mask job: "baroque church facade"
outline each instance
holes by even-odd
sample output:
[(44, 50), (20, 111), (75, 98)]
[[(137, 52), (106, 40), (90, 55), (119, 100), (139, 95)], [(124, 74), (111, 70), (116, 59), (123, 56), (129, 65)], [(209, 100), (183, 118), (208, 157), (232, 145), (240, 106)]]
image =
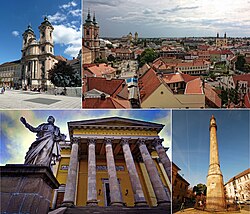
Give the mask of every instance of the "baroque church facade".
[(30, 25), (28, 27), (22, 35), (23, 37), (22, 53), (21, 64), (21, 72), (22, 86), (30, 89), (35, 88), (39, 88), (45, 90), (52, 85), (48, 79), (48, 71), (53, 68), (53, 67), (58, 61), (54, 55), (54, 51), (53, 32), (54, 28), (47, 18), (45, 16), (44, 20), (39, 27), (40, 37), (39, 41), (37, 41), (36, 36), (33, 30)]

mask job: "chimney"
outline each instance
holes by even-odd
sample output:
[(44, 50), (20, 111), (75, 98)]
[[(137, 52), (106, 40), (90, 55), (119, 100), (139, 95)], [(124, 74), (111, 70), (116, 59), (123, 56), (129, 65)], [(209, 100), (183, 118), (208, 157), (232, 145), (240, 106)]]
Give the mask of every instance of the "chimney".
[(100, 96), (101, 100), (105, 100), (106, 98), (106, 96), (103, 92)]

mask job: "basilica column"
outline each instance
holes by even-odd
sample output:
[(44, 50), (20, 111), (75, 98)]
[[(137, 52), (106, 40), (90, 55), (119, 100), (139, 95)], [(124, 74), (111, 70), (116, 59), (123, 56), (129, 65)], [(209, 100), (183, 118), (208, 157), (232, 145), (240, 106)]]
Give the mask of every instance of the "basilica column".
[(142, 157), (143, 161), (145, 164), (147, 170), (153, 187), (156, 197), (158, 205), (169, 205), (170, 201), (170, 199), (167, 195), (166, 190), (165, 192), (164, 187), (158, 172), (156, 167), (150, 154), (145, 144), (146, 139), (139, 139), (138, 142), (139, 147)]
[(76, 187), (78, 163), (78, 156), (79, 138), (73, 138), (72, 146), (71, 151), (69, 168), (68, 169), (68, 173), (66, 185), (65, 189), (64, 200), (62, 206), (65, 206), (70, 207), (76, 205), (74, 204), (76, 192)]
[(153, 141), (153, 146), (154, 146), (157, 152), (161, 162), (163, 165), (169, 179), (171, 182), (171, 162), (169, 158), (166, 153), (165, 149), (163, 148), (162, 143), (163, 140), (161, 139), (155, 139), (154, 143)]
[(110, 194), (111, 202), (111, 206), (123, 206), (122, 198), (118, 180), (117, 177), (116, 169), (115, 164), (112, 147), (112, 139), (105, 139), (106, 147), (105, 145), (106, 151), (106, 158), (108, 171), (109, 179)]
[(95, 148), (96, 140), (92, 138), (88, 140), (88, 180), (87, 199), (87, 205), (90, 205), (94, 206), (98, 204), (97, 198), (96, 181), (96, 163)]
[(136, 170), (135, 164), (133, 158), (129, 145), (129, 139), (124, 139), (124, 137), (121, 141), (121, 143), (125, 159), (126, 164), (129, 174), (132, 187), (134, 195), (135, 203), (136, 206), (143, 206), (147, 205), (142, 188), (137, 171)]

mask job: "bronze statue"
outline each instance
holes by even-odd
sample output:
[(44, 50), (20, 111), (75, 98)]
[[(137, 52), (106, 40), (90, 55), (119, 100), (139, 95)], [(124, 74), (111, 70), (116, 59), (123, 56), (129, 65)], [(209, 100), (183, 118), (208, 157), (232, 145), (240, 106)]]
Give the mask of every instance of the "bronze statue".
[(66, 139), (66, 135), (60, 133), (60, 129), (56, 126), (54, 125), (55, 119), (53, 116), (49, 116), (47, 120), (48, 123), (44, 123), (40, 125), (36, 128), (27, 123), (25, 118), (21, 116), (20, 120), (25, 126), (27, 128), (32, 132), (33, 132), (37, 133), (37, 137), (36, 139), (31, 145), (28, 152), (26, 154), (25, 159), (25, 163), (23, 164), (30, 164), (48, 166), (54, 165), (56, 160), (60, 159), (60, 150), (59, 143), (60, 141), (64, 141)]

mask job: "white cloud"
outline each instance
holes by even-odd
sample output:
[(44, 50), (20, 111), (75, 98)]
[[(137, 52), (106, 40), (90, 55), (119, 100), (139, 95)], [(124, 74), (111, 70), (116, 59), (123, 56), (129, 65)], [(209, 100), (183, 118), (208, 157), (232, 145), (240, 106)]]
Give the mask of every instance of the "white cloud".
[(48, 18), (51, 23), (56, 23), (54, 24), (60, 23), (66, 20), (67, 19), (66, 15), (62, 14), (59, 12), (57, 12), (57, 13), (53, 15), (49, 15)]
[(68, 27), (64, 25), (54, 25), (54, 42), (57, 44), (66, 45), (67, 47), (64, 52), (64, 53), (69, 55), (72, 57), (76, 57), (80, 50), (82, 46), (82, 34), (80, 29), (76, 29), (72, 27)]
[[(120, 4), (118, 0), (111, 1), (117, 5), (114, 7), (110, 7), (109, 10), (104, 10), (102, 5), (109, 5), (110, 1), (106, 0), (86, 0), (84, 5), (86, 14), (88, 8), (94, 8), (95, 11), (98, 17), (100, 28), (101, 26), (103, 36), (121, 35), (125, 28), (131, 31), (140, 31), (139, 34), (145, 34), (142, 32), (149, 32), (148, 28), (149, 26), (151, 35), (172, 35), (178, 32), (185, 36), (185, 33), (189, 32), (200, 37), (206, 31), (205, 36), (209, 31), (209, 36), (216, 34), (217, 31), (230, 31), (229, 36), (245, 36), (249, 35), (249, 17), (250, 5), (248, 0), (240, 0), (236, 1), (230, 0), (198, 0), (159, 0), (155, 1), (147, 0), (134, 0), (124, 1)], [(114, 27), (110, 30), (110, 22), (111, 20)], [(210, 20), (219, 20), (217, 21), (212, 21), (208, 24), (206, 22)]]
[(17, 37), (21, 34), (17, 31), (12, 31), (12, 35), (15, 37)]
[(77, 10), (72, 10), (67, 13), (70, 14), (75, 17), (81, 16), (82, 14), (82, 13), (81, 9), (75, 9)]
[(65, 4), (58, 7), (61, 9), (67, 9), (71, 7), (75, 7), (78, 5), (73, 1), (69, 2), (68, 4)]

